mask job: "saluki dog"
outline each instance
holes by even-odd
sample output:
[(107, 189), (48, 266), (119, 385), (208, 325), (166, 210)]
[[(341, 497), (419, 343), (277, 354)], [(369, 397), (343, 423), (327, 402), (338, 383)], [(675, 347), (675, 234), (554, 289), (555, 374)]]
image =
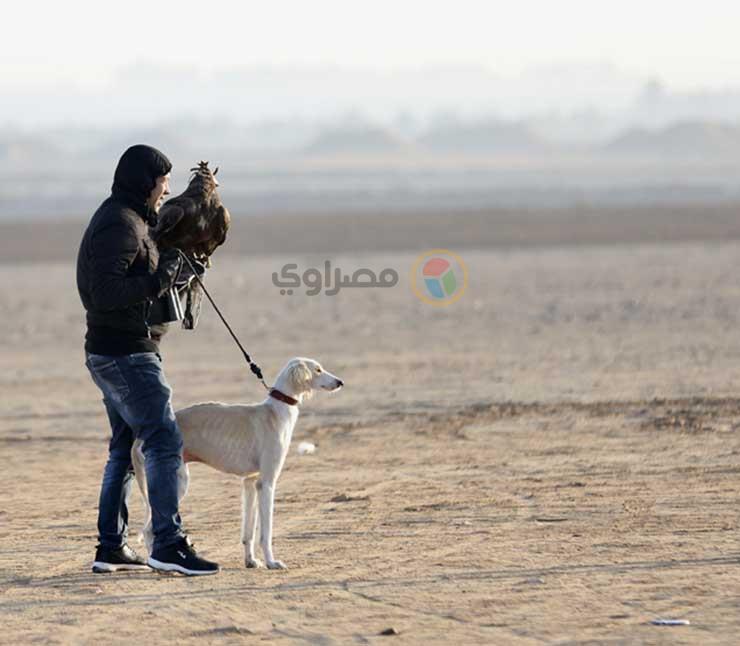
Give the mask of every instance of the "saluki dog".
[[(293, 358), (282, 369), (266, 399), (259, 404), (245, 405), (231, 405), (213, 402), (196, 404), (176, 412), (176, 418), (184, 440), (183, 463), (178, 472), (178, 499), (182, 500), (187, 491), (189, 478), (188, 462), (202, 462), (222, 472), (236, 475), (242, 478), (242, 538), (246, 567), (255, 568), (264, 565), (254, 556), (255, 536), (259, 509), (260, 542), (267, 569), (285, 569), (285, 565), (274, 557), (272, 547), (273, 511), (276, 483), (285, 461), (299, 412), (298, 405), (315, 390), (335, 391), (343, 386), (343, 380), (324, 370), (318, 362), (307, 358)], [(151, 554), (153, 542), (151, 511), (148, 503), (142, 441), (136, 440), (132, 450), (132, 459), (138, 483), (146, 506), (147, 522), (143, 530), (143, 538)]]

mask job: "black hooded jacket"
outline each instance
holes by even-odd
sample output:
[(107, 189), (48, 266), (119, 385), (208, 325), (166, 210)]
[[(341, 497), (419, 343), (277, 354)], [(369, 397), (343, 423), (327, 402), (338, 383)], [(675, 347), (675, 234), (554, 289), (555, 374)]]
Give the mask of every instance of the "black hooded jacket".
[(156, 214), (148, 207), (146, 202), (159, 177), (169, 173), (172, 166), (166, 156), (154, 148), (137, 144), (125, 151), (116, 168), (111, 196), (103, 202), (93, 216), (82, 238), (77, 259), (77, 284), (80, 297), (87, 313), (86, 351), (94, 354), (117, 355), (158, 351), (158, 339), (153, 337), (147, 318), (151, 299), (156, 298), (160, 288), (160, 282), (155, 273), (159, 260), (158, 248), (149, 236), (148, 225), (156, 223)]

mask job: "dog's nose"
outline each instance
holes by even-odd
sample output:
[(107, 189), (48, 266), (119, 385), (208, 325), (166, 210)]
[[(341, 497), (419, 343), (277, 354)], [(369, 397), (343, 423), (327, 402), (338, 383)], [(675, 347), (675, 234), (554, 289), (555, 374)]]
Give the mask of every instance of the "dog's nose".
[(341, 379), (337, 379), (337, 387), (339, 388), (343, 386), (344, 384), (344, 383)]

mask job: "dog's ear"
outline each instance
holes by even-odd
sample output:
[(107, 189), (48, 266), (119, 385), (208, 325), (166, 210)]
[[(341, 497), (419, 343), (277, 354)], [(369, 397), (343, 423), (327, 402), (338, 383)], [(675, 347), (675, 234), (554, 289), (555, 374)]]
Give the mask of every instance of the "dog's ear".
[(301, 394), (310, 392), (310, 384), (312, 377), (311, 372), (304, 362), (300, 361), (291, 367), (289, 374), (290, 382), (295, 392)]

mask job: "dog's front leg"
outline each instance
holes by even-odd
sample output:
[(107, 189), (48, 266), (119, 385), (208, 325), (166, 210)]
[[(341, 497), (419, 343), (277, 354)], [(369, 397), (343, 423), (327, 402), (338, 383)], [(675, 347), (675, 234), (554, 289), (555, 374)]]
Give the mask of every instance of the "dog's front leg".
[(272, 531), (275, 484), (273, 481), (265, 481), (261, 479), (257, 483), (257, 487), (259, 503), (260, 523), (260, 541), (267, 567), (270, 569), (287, 569), (285, 565), (281, 561), (275, 560), (272, 551)]
[(264, 564), (255, 557), (254, 550), (254, 543), (257, 520), (257, 492), (254, 479), (244, 478), (242, 481), (242, 534), (241, 539), (244, 546), (245, 554), (245, 567), (252, 568), (262, 567)]

